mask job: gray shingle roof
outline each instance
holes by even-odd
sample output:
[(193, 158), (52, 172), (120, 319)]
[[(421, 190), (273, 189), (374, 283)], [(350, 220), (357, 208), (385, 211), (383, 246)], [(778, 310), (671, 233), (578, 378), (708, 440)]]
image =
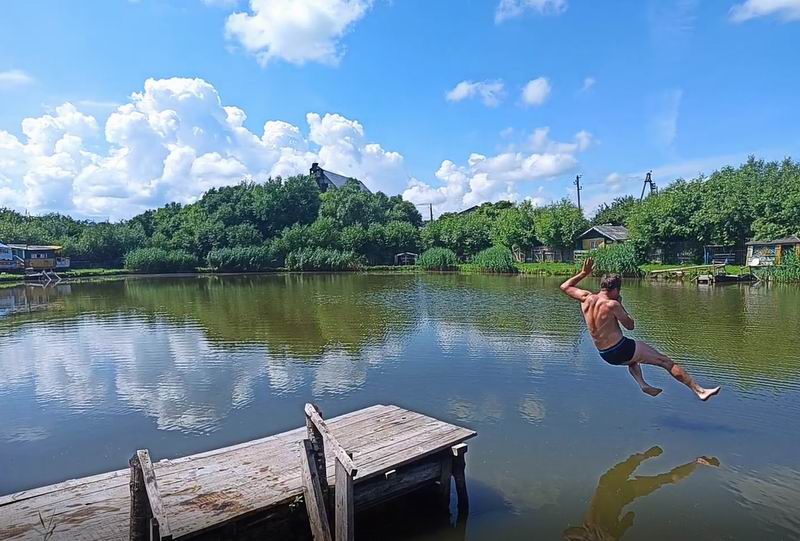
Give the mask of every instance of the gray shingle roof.
[(791, 235), (791, 236), (774, 240), (754, 241), (747, 242), (746, 245), (772, 245), (795, 244), (800, 244), (800, 237), (797, 235)]
[(604, 237), (614, 241), (626, 241), (629, 237), (629, 232), (625, 226), (607, 225), (598, 225), (591, 228), (579, 236), (579, 239), (586, 238), (593, 231)]
[[(348, 177), (322, 169), (323, 174), (327, 180), (337, 188), (342, 188), (351, 179)], [(352, 179), (356, 181), (359, 187), (363, 191), (370, 192), (370, 190), (360, 181), (356, 179)]]

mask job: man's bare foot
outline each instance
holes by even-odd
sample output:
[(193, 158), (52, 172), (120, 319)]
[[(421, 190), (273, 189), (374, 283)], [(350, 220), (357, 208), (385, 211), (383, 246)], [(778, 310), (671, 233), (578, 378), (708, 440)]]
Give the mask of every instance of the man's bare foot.
[(721, 464), (718, 459), (714, 457), (709, 457), (701, 456), (696, 459), (696, 463), (701, 465), (717, 467)]
[(707, 401), (711, 397), (716, 395), (720, 392), (721, 388), (719, 386), (714, 388), (708, 389), (704, 389), (697, 393), (698, 397), (703, 401)]
[(642, 391), (650, 396), (654, 397), (658, 395), (662, 392), (662, 389), (650, 386), (644, 386), (646, 387), (642, 387)]

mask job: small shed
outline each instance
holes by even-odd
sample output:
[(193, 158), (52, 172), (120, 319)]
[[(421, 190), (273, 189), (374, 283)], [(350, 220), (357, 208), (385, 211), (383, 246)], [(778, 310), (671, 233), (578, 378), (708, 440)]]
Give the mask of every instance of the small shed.
[(629, 239), (629, 232), (625, 226), (606, 224), (594, 226), (580, 235), (577, 239), (578, 246), (576, 248), (580, 250), (592, 250), (615, 244), (623, 243)]
[(769, 266), (781, 264), (782, 257), (788, 250), (794, 250), (797, 256), (800, 257), (800, 238), (797, 234), (792, 236), (772, 240), (752, 241), (746, 243), (747, 249), (747, 265), (751, 267)]
[(410, 252), (403, 252), (395, 255), (394, 262), (395, 260), (395, 265), (415, 265), (418, 257), (418, 254)]

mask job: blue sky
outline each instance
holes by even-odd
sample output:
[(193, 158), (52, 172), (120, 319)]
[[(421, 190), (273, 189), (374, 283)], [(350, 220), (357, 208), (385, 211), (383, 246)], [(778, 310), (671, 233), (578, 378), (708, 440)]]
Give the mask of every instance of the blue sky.
[(800, 48), (800, 0), (655, 0), (620, 2), (553, 0), (418, 1), (414, 0), (74, 0), (4, 2), (0, 36), (0, 205), (36, 213), (58, 211), (86, 217), (119, 219), (171, 200), (190, 202), (211, 186), (305, 171), (313, 160), (332, 170), (361, 178), (370, 188), (401, 194), (417, 203), (434, 203), (436, 211), (454, 210), (487, 200), (532, 198), (538, 204), (573, 194), (574, 175), (583, 175), (585, 205), (590, 213), (599, 203), (625, 193), (639, 193), (643, 173), (651, 168), (659, 185), (744, 160), (749, 153), (770, 159), (797, 156), (800, 145), (800, 71), (795, 54)]

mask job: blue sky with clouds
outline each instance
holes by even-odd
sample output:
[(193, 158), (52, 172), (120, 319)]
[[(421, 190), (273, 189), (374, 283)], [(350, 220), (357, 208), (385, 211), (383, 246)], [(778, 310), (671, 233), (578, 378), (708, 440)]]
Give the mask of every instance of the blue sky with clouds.
[(583, 198), (589, 212), (604, 200), (641, 190), (642, 173), (652, 168), (658, 184), (744, 160), (749, 153), (772, 159), (797, 156), (800, 145), (800, 71), (796, 57), (800, 46), (800, 0), (649, 0), (625, 2), (554, 0), (417, 1), (411, 0), (87, 0), (70, 2), (33, 0), (4, 3), (0, 32), (0, 205), (36, 213), (58, 211), (86, 217), (119, 219), (172, 200), (191, 202), (209, 187), (307, 170), (313, 160), (337, 172), (362, 178), (368, 186), (434, 206), (437, 212), (455, 210), (488, 200), (531, 198), (539, 204), (573, 194), (574, 175), (583, 174)]

